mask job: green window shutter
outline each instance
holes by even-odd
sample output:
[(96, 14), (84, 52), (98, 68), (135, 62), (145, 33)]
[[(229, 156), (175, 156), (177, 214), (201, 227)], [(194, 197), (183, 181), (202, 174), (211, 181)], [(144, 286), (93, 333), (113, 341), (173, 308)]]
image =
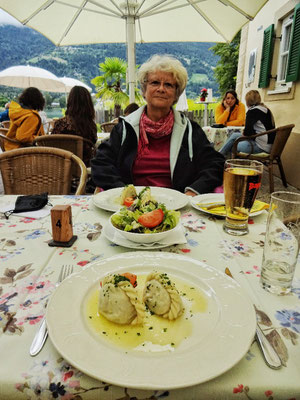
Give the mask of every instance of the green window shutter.
[(289, 50), (289, 54), (287, 70), (286, 81), (287, 82), (297, 81), (299, 79), (300, 71), (300, 3), (295, 7), (294, 16), (292, 30), (291, 34), (291, 38)]
[(273, 53), (274, 43), (274, 24), (271, 24), (264, 32), (264, 38), (263, 42), (262, 51), (261, 62), (260, 66), (259, 85), (258, 83), (259, 88), (265, 88), (269, 86), (271, 71)]

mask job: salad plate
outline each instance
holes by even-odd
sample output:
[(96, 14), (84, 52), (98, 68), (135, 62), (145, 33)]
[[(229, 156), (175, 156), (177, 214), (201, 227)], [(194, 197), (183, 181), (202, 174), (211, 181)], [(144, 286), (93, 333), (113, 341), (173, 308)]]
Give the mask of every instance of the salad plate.
[[(225, 205), (225, 201), (224, 194), (222, 193), (207, 193), (209, 194), (204, 194), (195, 196), (190, 198), (190, 203), (192, 207), (204, 213), (211, 215), (217, 216), (221, 218), (226, 218), (225, 209), (223, 214), (223, 212), (214, 212), (214, 209), (206, 209), (205, 207), (210, 204), (213, 206), (215, 202), (217, 206), (218, 204), (223, 205)], [(253, 217), (261, 214), (261, 213), (265, 210), (261, 209), (256, 211), (250, 212), (250, 217)], [(253, 207), (257, 206), (258, 202), (256, 200)]]
[[(185, 206), (189, 203), (189, 197), (182, 193), (178, 191), (172, 189), (159, 187), (154, 187), (150, 186), (151, 194), (155, 200), (161, 203), (164, 203), (168, 209), (176, 210), (181, 208)], [(120, 196), (122, 191), (123, 191), (124, 187), (119, 187), (98, 193), (92, 196), (93, 204), (97, 207), (107, 211), (116, 212), (122, 206), (119, 201)], [(139, 193), (145, 186), (135, 186), (137, 193)]]
[(103, 229), (103, 233), (106, 238), (111, 242), (120, 246), (132, 249), (140, 250), (144, 249), (145, 250), (152, 250), (164, 248), (176, 244), (183, 244), (187, 243), (181, 224), (178, 225), (170, 235), (163, 240), (158, 242), (150, 243), (139, 243), (128, 240), (114, 229), (110, 223), (106, 223)]
[[(135, 252), (121, 254), (95, 262), (88, 267), (66, 278), (55, 291), (49, 301), (46, 312), (46, 320), (50, 339), (56, 349), (73, 367), (98, 380), (129, 388), (163, 390), (181, 388), (199, 384), (217, 377), (232, 368), (245, 356), (251, 345), (255, 334), (256, 320), (254, 308), (249, 298), (238, 283), (218, 270), (200, 261), (178, 254), (159, 252)], [(97, 296), (100, 281), (108, 274), (131, 272), (140, 277), (147, 275), (154, 270), (169, 274), (170, 278), (177, 282), (185, 307), (185, 314), (181, 317), (183, 324), (187, 317), (192, 325), (189, 333), (177, 346), (167, 350), (153, 351), (145, 351), (144, 347), (126, 348), (117, 345), (101, 332), (93, 330), (89, 321), (88, 305), (93, 293)], [(179, 286), (195, 290), (203, 300), (205, 307), (200, 311), (189, 314), (188, 300)]]

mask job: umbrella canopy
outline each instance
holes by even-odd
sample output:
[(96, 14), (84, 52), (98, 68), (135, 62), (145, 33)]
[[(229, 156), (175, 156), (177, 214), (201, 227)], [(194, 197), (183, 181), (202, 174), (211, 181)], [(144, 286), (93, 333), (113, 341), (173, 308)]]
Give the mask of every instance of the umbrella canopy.
[(35, 87), (41, 90), (55, 92), (65, 92), (65, 86), (63, 82), (57, 77), (52, 73), (44, 69), (36, 67), (28, 66), (13, 66), (15, 67), (10, 67), (0, 72), (0, 85), (16, 87), (20, 88)]
[(65, 77), (61, 77), (63, 78), (58, 78), (64, 83), (65, 87), (65, 90), (68, 94), (74, 86), (81, 86), (85, 87), (90, 93), (92, 90), (92, 88), (87, 85), (79, 80), (73, 78)]
[(66, 45), (100, 43), (127, 43), (128, 78), (130, 101), (134, 101), (135, 73), (135, 42), (172, 42), (176, 41), (221, 42), (231, 41), (241, 27), (253, 18), (268, 0), (63, 0), (31, 0), (30, 2), (22, 0), (0, 0), (0, 7), (16, 18), (23, 24), (37, 30), (57, 45)]

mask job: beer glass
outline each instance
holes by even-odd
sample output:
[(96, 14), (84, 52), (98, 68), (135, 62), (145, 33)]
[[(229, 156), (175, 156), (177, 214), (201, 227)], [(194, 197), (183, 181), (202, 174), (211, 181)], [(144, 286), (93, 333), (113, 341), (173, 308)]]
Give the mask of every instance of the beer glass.
[(248, 222), (249, 214), (255, 200), (259, 188), (261, 184), (263, 164), (255, 160), (243, 159), (230, 159), (225, 161), (224, 170), (224, 178), (223, 182), (225, 199), (226, 219), (223, 228), (228, 234), (241, 236), (248, 233)]

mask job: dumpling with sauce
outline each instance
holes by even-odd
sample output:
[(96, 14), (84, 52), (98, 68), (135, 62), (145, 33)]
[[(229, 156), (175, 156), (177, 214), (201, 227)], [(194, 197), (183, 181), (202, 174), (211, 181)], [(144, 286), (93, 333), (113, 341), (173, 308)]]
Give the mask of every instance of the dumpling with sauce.
[(145, 303), (151, 312), (164, 318), (171, 320), (178, 318), (183, 312), (183, 304), (180, 296), (175, 286), (171, 281), (166, 273), (162, 273), (154, 271), (147, 276), (143, 294), (143, 298)]
[(136, 288), (136, 275), (127, 273), (123, 274), (124, 275), (114, 274), (107, 275), (100, 284), (102, 286), (99, 293), (98, 312), (112, 322), (119, 324), (128, 324), (137, 325), (143, 323), (144, 311), (144, 305), (141, 300)]

